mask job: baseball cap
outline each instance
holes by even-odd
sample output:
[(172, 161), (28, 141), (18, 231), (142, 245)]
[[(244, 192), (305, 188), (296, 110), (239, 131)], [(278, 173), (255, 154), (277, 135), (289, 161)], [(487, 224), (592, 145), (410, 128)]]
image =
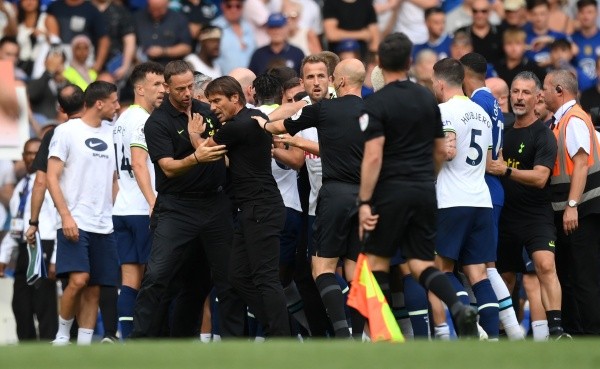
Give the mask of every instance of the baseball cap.
[(526, 7), (526, 3), (525, 0), (504, 0), (504, 9), (507, 11), (515, 11)]
[(285, 26), (287, 24), (287, 20), (283, 13), (272, 13), (268, 18), (266, 25), (269, 28), (276, 28)]
[(335, 49), (336, 53), (347, 52), (351, 52), (358, 51), (360, 50), (360, 46), (358, 42), (356, 40), (352, 39), (345, 39), (347, 40), (342, 40), (337, 46)]

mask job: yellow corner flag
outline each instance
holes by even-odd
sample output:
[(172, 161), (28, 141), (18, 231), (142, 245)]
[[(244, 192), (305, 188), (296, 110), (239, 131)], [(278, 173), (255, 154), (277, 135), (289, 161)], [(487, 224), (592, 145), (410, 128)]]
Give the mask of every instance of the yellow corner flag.
[(347, 302), (348, 305), (356, 309), (364, 316), (368, 319), (372, 342), (387, 341), (400, 343), (405, 341), (394, 316), (381, 290), (368, 265), (365, 253), (360, 253), (358, 258), (353, 280)]

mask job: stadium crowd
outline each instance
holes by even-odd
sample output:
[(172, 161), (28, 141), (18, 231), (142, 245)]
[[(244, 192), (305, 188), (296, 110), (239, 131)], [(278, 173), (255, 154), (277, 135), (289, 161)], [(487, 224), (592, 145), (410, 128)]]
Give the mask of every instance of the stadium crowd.
[[(367, 339), (373, 334), (360, 311), (346, 303), (359, 252), (363, 251), (405, 337), (446, 340), (456, 335), (491, 340), (524, 339), (528, 332), (537, 340), (600, 334), (600, 179), (600, 141), (594, 127), (600, 127), (600, 17), (596, 0), (174, 0), (0, 0), (0, 60), (13, 64), (15, 84), (26, 88), (30, 134), (20, 161), (0, 160), (0, 277), (14, 277), (13, 307), (19, 341), (42, 339), (56, 344), (91, 344), (95, 330), (107, 344), (128, 338), (199, 337), (204, 342), (229, 338), (324, 337)], [(28, 244), (34, 244), (39, 237), (48, 277), (28, 285)], [(0, 120), (16, 116), (13, 100), (0, 94)], [(530, 323), (521, 325), (527, 309)]]

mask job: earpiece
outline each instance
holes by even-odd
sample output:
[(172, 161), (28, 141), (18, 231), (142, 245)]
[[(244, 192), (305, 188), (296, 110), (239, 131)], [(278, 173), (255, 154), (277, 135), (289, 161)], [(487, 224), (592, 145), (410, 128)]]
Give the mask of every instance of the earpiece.
[(562, 93), (562, 87), (559, 85), (557, 85), (555, 89), (557, 93)]

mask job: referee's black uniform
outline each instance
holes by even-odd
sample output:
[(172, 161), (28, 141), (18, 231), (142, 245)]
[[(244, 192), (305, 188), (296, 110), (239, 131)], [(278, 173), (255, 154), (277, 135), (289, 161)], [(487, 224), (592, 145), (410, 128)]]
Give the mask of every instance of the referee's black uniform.
[(258, 319), (265, 327), (265, 332), (269, 337), (290, 335), (288, 313), (283, 288), (279, 279), (279, 271), (280, 235), (286, 221), (286, 212), (281, 195), (272, 174), (271, 165), (271, 154), (272, 140), (271, 135), (264, 132), (251, 116), (265, 116), (260, 111), (244, 107), (213, 136), (214, 142), (227, 147), (236, 206), (240, 209), (238, 216), (239, 223), (234, 235), (231, 265), (231, 278), (232, 283)]
[[(211, 163), (203, 163), (193, 167), (183, 174), (168, 178), (157, 162), (163, 158), (182, 159), (192, 154), (195, 150), (190, 141), (188, 130), (188, 116), (174, 107), (167, 97), (161, 106), (153, 111), (145, 125), (145, 134), (150, 157), (155, 167), (158, 197), (153, 212), (154, 232), (151, 252), (135, 307), (133, 337), (155, 337), (159, 335), (164, 321), (164, 307), (175, 294), (175, 276), (184, 268), (192, 273), (180, 273), (185, 280), (176, 282), (183, 289), (182, 293), (197, 294), (206, 284), (206, 272), (186, 266), (191, 262), (200, 268), (198, 257), (203, 257), (202, 248), (210, 266), (214, 284), (217, 290), (221, 333), (222, 337), (243, 335), (245, 311), (243, 303), (234, 292), (227, 279), (233, 229), (230, 201), (224, 191), (226, 166), (224, 159)], [(220, 126), (216, 117), (211, 113), (208, 105), (193, 99), (192, 112), (201, 114), (209, 122), (205, 135), (213, 135)], [(187, 327), (171, 327), (177, 330), (190, 329), (189, 336), (199, 329), (199, 319), (203, 302), (201, 301), (188, 311), (197, 321)]]
[[(359, 120), (364, 110), (364, 100), (359, 96), (350, 94), (330, 100), (323, 100), (315, 104), (304, 107), (300, 115), (284, 120), (285, 129), (292, 135), (302, 130), (312, 127), (317, 128), (322, 166), (322, 182), (317, 201), (316, 216), (314, 224), (314, 255), (324, 258), (338, 258), (343, 257), (355, 261), (359, 251), (358, 227), (356, 202), (360, 183), (360, 172), (364, 146), (364, 137), (359, 125)], [(315, 281), (335, 332), (335, 337), (342, 338), (350, 335), (341, 290), (333, 273), (323, 273), (315, 277)], [(357, 311), (350, 309), (354, 336), (363, 334), (364, 321)]]

